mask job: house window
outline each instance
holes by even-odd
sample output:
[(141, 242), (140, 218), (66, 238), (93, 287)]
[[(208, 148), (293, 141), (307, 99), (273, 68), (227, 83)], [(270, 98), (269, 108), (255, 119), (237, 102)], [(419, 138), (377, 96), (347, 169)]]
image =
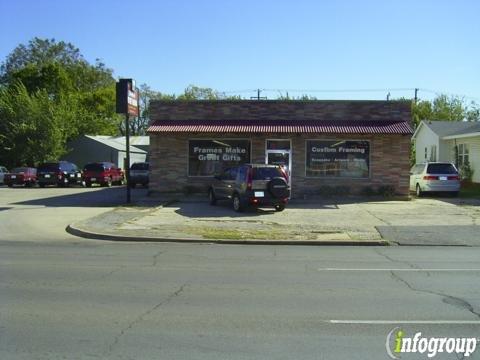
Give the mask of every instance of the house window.
[(369, 141), (363, 141), (341, 140), (334, 141), (328, 140), (306, 140), (306, 177), (313, 177), (355, 178), (369, 178), (370, 150), (369, 152), (370, 145)]
[(437, 161), (436, 150), (436, 145), (432, 145), (430, 148), (430, 161), (433, 162)]
[(457, 147), (457, 157), (456, 161), (457, 167), (461, 167), (467, 164), (469, 164), (469, 152), (467, 144), (458, 144)]
[(429, 148), (425, 147), (424, 156), (424, 160), (427, 160), (428, 156), (428, 149)]
[(188, 176), (211, 176), (219, 173), (227, 168), (250, 162), (251, 145), (249, 140), (233, 139), (199, 139), (197, 140), (189, 140), (188, 145), (189, 156), (188, 171)]

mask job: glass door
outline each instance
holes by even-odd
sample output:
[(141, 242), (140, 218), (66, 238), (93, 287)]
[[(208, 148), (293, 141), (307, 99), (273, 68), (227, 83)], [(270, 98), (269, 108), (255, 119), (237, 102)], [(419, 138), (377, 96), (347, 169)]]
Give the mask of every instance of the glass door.
[(291, 182), (291, 144), (290, 140), (267, 140), (266, 145), (266, 164), (279, 165), (284, 168), (288, 175), (289, 185)]

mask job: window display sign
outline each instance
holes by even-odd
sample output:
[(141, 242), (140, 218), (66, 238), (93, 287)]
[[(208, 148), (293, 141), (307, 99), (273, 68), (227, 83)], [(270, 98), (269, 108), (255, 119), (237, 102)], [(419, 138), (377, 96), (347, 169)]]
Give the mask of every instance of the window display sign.
[(369, 178), (369, 164), (370, 146), (369, 141), (341, 140), (308, 140), (306, 143), (306, 177), (327, 177), (350, 178)]
[(251, 158), (250, 152), (251, 146), (249, 140), (240, 140), (236, 139), (232, 140), (224, 139), (213, 139), (209, 140), (189, 140), (189, 153), (188, 176), (212, 176), (223, 171), (226, 168), (250, 162)]

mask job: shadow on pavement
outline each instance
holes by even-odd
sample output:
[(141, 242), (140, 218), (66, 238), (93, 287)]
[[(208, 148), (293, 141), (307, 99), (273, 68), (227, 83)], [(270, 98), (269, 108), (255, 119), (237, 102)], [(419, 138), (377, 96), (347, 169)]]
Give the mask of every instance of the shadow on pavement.
[(438, 196), (428, 195), (428, 196), (421, 197), (427, 199), (432, 199), (444, 202), (449, 204), (456, 205), (474, 205), (479, 206), (480, 204), (480, 199), (476, 198), (471, 198), (453, 197), (443, 196), (445, 195)]
[[(257, 208), (249, 208), (242, 212), (235, 212), (230, 201), (218, 201), (216, 206), (209, 205), (208, 200), (191, 202), (185, 201), (176, 202), (163, 207), (168, 208), (177, 208), (174, 213), (191, 218), (251, 218), (272, 215), (278, 213), (272, 208), (268, 207), (256, 209)], [(306, 203), (306, 201), (296, 200), (286, 206), (288, 207), (282, 213), (288, 213), (289, 209), (326, 209), (330, 210), (339, 208), (336, 203), (327, 202), (323, 203), (317, 202)]]
[[(75, 192), (75, 193), (30, 200), (13, 203), (11, 204), (20, 205), (40, 205), (48, 207), (109, 207), (122, 205), (126, 205), (126, 191), (124, 186), (120, 187), (104, 188), (93, 191), (85, 189), (85, 192)], [(147, 190), (141, 189), (131, 191), (132, 202), (133, 206), (140, 199), (144, 198)]]

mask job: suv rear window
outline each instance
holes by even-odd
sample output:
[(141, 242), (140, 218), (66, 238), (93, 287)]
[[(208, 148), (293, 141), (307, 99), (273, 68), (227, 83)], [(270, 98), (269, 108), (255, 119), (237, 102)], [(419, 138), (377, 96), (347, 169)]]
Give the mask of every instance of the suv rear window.
[(253, 180), (263, 180), (272, 179), (276, 177), (284, 177), (284, 175), (281, 171), (280, 168), (273, 167), (269, 167), (261, 168), (263, 167), (259, 167), (257, 168), (253, 168)]
[(84, 171), (104, 171), (104, 166), (102, 164), (98, 164), (97, 163), (93, 164), (89, 164), (85, 165)]
[(21, 168), (15, 168), (10, 172), (15, 173), (24, 173), (28, 172), (28, 168), (24, 167), (19, 167)]
[(147, 163), (135, 163), (131, 166), (131, 170), (149, 170), (149, 164)]
[(446, 163), (444, 164), (429, 164), (427, 168), (427, 173), (430, 174), (457, 174), (457, 172), (455, 168), (452, 164)]
[(59, 170), (59, 164), (57, 163), (45, 163), (47, 164), (43, 164), (38, 167), (38, 172), (54, 172)]

